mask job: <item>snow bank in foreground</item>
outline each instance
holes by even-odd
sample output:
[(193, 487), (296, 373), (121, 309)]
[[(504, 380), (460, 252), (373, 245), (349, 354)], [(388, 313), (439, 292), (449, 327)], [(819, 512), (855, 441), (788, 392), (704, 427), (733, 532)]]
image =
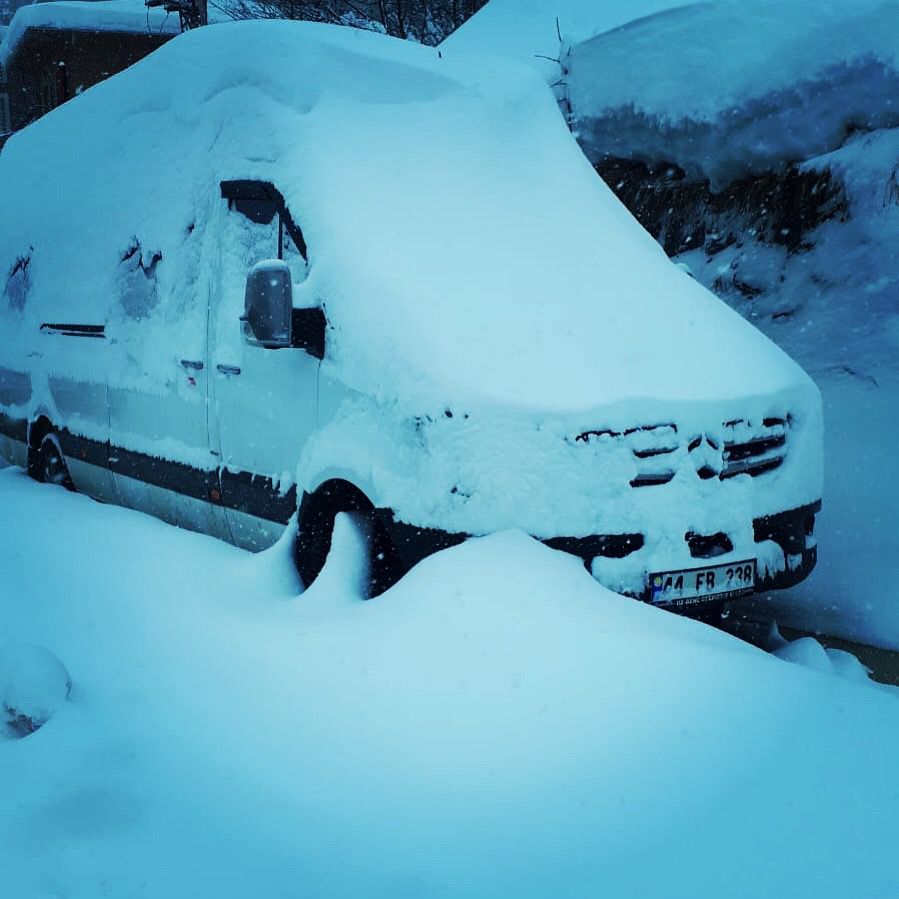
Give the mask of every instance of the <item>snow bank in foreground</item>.
[(473, 542), (431, 558), (378, 601), (358, 600), (358, 548), (345, 527), (323, 576), (301, 597), (267, 586), (281, 551), (254, 557), (147, 518), (32, 483), (13, 470), (0, 473), (0, 623), (9, 640), (45, 645), (66, 659), (75, 685), (69, 706), (29, 739), (0, 744), (0, 853), (4, 886), (12, 895), (141, 895), (149, 897), (344, 896), (512, 896), (757, 897), (761, 895), (890, 898), (895, 894), (899, 804), (899, 706), (891, 695), (780, 661), (700, 625), (612, 595), (592, 582), (578, 562), (512, 532)]
[(579, 139), (592, 159), (610, 155), (676, 163), (692, 175), (704, 174), (720, 185), (751, 171), (777, 167), (788, 161), (802, 160), (838, 147), (852, 130), (895, 126), (899, 121), (895, 97), (899, 88), (899, 56), (895, 38), (899, 31), (899, 4), (882, 0), (858, 0), (849, 4), (835, 0), (754, 0), (718, 0), (658, 14), (569, 47), (569, 95)]

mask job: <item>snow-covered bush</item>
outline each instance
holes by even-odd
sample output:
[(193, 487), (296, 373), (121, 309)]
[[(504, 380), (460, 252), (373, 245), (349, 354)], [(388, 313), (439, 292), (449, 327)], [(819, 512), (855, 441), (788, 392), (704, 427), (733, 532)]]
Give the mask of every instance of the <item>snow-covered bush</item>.
[(71, 679), (65, 667), (55, 655), (40, 646), (16, 645), (0, 649), (0, 723), (14, 736), (24, 737), (39, 729), (64, 705), (71, 690)]

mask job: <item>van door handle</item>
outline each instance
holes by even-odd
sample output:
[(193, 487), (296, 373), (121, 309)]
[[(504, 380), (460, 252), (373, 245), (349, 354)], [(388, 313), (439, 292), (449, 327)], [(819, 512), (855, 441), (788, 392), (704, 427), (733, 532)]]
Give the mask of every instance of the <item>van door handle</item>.
[(237, 366), (224, 364), (218, 364), (216, 367), (219, 372), (226, 375), (241, 375), (241, 368)]
[(204, 368), (204, 363), (200, 361), (184, 359), (180, 359), (180, 364), (186, 369), (190, 369), (199, 371)]

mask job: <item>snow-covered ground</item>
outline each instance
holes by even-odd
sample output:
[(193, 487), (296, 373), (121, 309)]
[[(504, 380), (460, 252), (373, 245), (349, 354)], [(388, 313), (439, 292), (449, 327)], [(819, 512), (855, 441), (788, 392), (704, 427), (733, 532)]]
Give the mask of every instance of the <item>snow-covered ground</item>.
[(0, 663), (13, 657), (13, 646), (40, 645), (63, 661), (74, 683), (68, 703), (42, 729), (23, 739), (0, 742), (0, 864), (5, 892), (20, 899), (39, 897), (453, 896), (894, 897), (899, 886), (899, 768), (895, 765), (899, 704), (894, 693), (780, 660), (701, 625), (611, 594), (596, 584), (577, 561), (511, 531), (468, 543), (430, 558), (379, 600), (360, 601), (358, 536), (343, 518), (327, 570), (307, 593), (297, 596), (285, 545), (256, 557), (141, 515), (28, 481), (20, 471), (0, 471)]

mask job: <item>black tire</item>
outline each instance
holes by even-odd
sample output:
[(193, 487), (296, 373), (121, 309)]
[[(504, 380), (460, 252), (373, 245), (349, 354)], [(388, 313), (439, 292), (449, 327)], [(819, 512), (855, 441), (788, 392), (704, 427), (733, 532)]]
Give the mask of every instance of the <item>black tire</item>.
[(70, 475), (67, 464), (58, 439), (54, 433), (50, 432), (43, 437), (37, 455), (37, 477), (40, 482), (61, 486), (70, 491), (74, 491), (75, 487)]
[(295, 551), (296, 567), (304, 587), (310, 587), (323, 569), (331, 548), (335, 520), (338, 513), (355, 513), (363, 519), (363, 528), (367, 535), (369, 563), (369, 598), (378, 596), (399, 580), (403, 573), (398, 554), (383, 520), (384, 516), (377, 511), (363, 494), (351, 485), (327, 483), (312, 495), (305, 494), (300, 506)]

